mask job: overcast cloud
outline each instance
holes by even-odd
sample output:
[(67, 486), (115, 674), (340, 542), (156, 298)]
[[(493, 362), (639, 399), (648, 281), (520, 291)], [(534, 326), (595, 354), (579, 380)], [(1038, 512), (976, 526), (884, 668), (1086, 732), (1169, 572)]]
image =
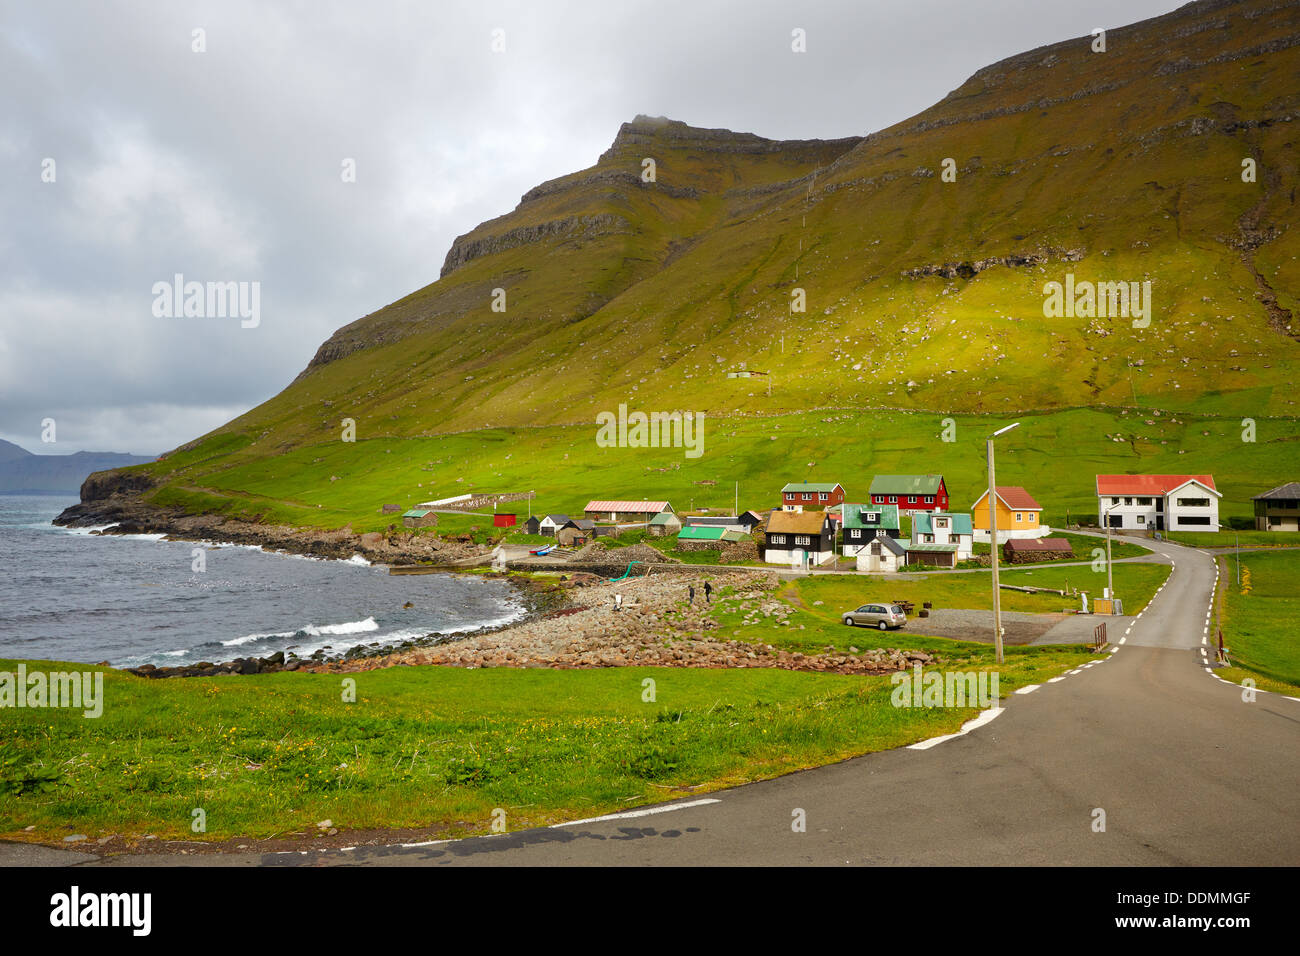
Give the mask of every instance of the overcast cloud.
[[(335, 329), (435, 280), (454, 237), (512, 208), (534, 184), (593, 164), (624, 122), (641, 113), (779, 138), (835, 138), (885, 128), (933, 104), (982, 66), (1022, 50), (1169, 12), (1173, 0), (793, 2), (689, 0), (494, 3), (8, 2), (0, 2), (0, 436), (43, 454), (90, 450), (158, 453), (204, 433), (282, 390)], [(261, 324), (241, 329), (239, 318), (156, 318), (151, 288), (177, 273), (189, 279), (261, 282)], [(807, 54), (790, 53), (790, 32), (807, 30)], [(41, 421), (57, 422), (57, 444), (41, 444)], [(490, 50), (493, 28), (505, 29), (505, 53)], [(356, 183), (341, 181), (344, 159), (356, 159)], [(194, 29), (206, 32), (206, 53), (192, 52)], [(46, 158), (55, 160), (55, 182), (41, 181)]]

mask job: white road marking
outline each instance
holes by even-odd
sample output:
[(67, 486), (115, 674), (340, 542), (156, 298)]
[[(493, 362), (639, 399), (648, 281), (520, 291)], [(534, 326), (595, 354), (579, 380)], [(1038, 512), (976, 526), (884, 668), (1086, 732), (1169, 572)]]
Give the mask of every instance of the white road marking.
[(1061, 681), (1065, 679), (1064, 676), (1059, 676), (1049, 679), (1048, 679), (1047, 683), (1053, 683)]
[(1005, 708), (995, 707), (986, 710), (978, 716), (966, 722), (958, 732), (933, 738), (911, 745), (909, 749), (925, 750), (947, 740), (962, 736), (981, 726), (990, 722), (1001, 714)]
[(614, 820), (636, 818), (704, 805), (715, 804), (722, 801), (712, 798), (704, 798), (682, 803), (612, 814), (551, 825), (551, 828), (586, 824)]
[(1028, 685), (1014, 691), (1014, 693), (1023, 695), (1031, 693), (1040, 687), (1041, 685), (1034, 684), (1036, 685)]

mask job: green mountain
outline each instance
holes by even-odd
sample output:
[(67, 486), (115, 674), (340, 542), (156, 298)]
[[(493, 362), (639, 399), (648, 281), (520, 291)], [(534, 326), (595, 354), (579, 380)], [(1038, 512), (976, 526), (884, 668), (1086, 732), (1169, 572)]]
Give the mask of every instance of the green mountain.
[[(499, 451), (440, 457), (432, 437), (476, 430), (588, 424), (624, 402), (634, 409), (704, 411), (710, 419), (789, 415), (812, 409), (892, 409), (953, 416), (1139, 405), (1185, 416), (1293, 418), (1300, 357), (1300, 237), (1295, 229), (1300, 75), (1300, 5), (1269, 0), (1191, 3), (1168, 15), (1108, 32), (1104, 53), (1085, 35), (987, 66), (924, 113), (862, 138), (789, 142), (641, 116), (623, 126), (595, 166), (537, 186), (511, 211), (456, 239), (435, 282), (335, 332), (292, 384), (272, 399), (144, 471), (173, 489), (157, 500), (199, 509), (226, 508), (234, 498), (264, 516), (291, 502), (307, 508), (327, 470), (372, 469), (376, 439), (422, 468), (504, 479)], [(1051, 313), (1044, 287), (1114, 282), (1150, 296), (1148, 317)], [(269, 463), (288, 454), (304, 467), (276, 477)], [(339, 443), (342, 419), (356, 421), (357, 444)], [(218, 497), (185, 497), (181, 489), (219, 491)], [(768, 372), (766, 377), (727, 377), (737, 369)], [(849, 438), (871, 427), (861, 420), (845, 430)]]

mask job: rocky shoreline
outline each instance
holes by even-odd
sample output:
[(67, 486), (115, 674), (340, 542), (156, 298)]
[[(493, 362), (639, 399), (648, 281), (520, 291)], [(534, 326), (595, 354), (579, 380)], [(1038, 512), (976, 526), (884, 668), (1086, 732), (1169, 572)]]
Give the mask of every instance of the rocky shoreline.
[[(487, 576), (508, 578), (519, 588), (528, 610), (521, 620), (482, 630), (431, 635), (395, 646), (356, 645), (343, 654), (328, 656), (319, 651), (309, 659), (277, 653), (265, 658), (247, 658), (174, 667), (143, 666), (129, 671), (150, 678), (262, 674), (286, 671), (345, 673), (395, 666), (523, 667), (576, 668), (627, 666), (726, 667), (762, 667), (849, 674), (883, 674), (936, 660), (924, 652), (883, 648), (837, 653), (807, 654), (779, 649), (761, 641), (741, 641), (742, 629), (724, 636), (702, 602), (702, 584), (708, 578), (734, 588), (733, 597), (746, 612), (745, 625), (768, 620), (780, 627), (793, 609), (772, 595), (779, 576), (762, 570), (721, 574), (701, 565), (696, 581), (691, 574), (651, 575), (614, 582), (595, 574), (555, 565), (544, 569), (558, 574), (558, 580), (502, 571), (487, 572)], [(312, 557), (345, 560), (357, 555), (378, 564), (437, 564), (437, 570), (453, 571), (452, 562), (487, 555), (491, 549), (404, 531), (362, 534), (256, 523), (153, 507), (140, 501), (130, 476), (110, 471), (93, 475), (82, 488), (82, 502), (65, 510), (53, 523), (67, 527), (104, 527), (103, 534), (165, 534), (169, 539), (243, 544)], [(695, 583), (698, 597), (693, 605), (685, 600), (687, 584)]]

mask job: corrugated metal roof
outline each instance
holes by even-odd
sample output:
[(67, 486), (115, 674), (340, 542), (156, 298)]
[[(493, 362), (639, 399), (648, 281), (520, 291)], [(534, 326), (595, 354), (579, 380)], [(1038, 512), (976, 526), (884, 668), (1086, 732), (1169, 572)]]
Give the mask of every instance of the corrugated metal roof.
[(409, 517), (416, 518), (421, 518), (433, 512), (429, 510), (412, 509), (407, 511), (402, 514), (403, 518)]
[(592, 500), (585, 506), (584, 511), (645, 513), (656, 514), (660, 512), (672, 510), (668, 501), (600, 500)]
[[(875, 505), (847, 504), (843, 506), (844, 513), (843, 527), (851, 529), (899, 529), (900, 525), (898, 508), (894, 505)], [(869, 519), (869, 515), (877, 516), (875, 521)]]
[(907, 548), (908, 552), (929, 552), (933, 553), (950, 552), (956, 552), (958, 547), (954, 544), (909, 544)]
[(824, 492), (829, 493), (842, 486), (838, 483), (791, 482), (786, 485), (782, 488), (782, 493), (817, 492)]
[(674, 514), (670, 512), (660, 512), (650, 520), (649, 524), (654, 525), (669, 525), (674, 519), (680, 524), (680, 519)]
[(942, 475), (877, 475), (873, 479), (869, 490), (871, 494), (917, 495), (936, 494), (942, 482)]
[(682, 528), (678, 535), (678, 540), (718, 540), (722, 539), (726, 529), (719, 527), (695, 526), (687, 526)]

